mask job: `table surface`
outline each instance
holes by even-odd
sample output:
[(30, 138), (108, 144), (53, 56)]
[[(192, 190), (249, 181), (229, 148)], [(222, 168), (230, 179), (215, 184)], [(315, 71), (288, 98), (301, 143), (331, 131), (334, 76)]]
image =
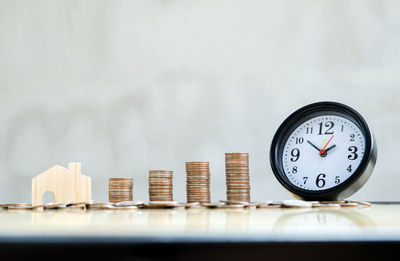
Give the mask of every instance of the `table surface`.
[(400, 204), (396, 203), (389, 204), (374, 204), (368, 208), (312, 209), (183, 209), (148, 209), (126, 210), (80, 210), (74, 209), (37, 211), (17, 210), (0, 210), (0, 241), (5, 242), (15, 241), (21, 242), (46, 240), (67, 242), (71, 240), (93, 241), (110, 240), (121, 242), (253, 242), (278, 242), (373, 241), (400, 241)]

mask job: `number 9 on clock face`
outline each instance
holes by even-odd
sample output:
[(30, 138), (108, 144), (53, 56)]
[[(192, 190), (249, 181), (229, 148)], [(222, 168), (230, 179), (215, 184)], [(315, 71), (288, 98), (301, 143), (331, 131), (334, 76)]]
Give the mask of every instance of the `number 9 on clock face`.
[(358, 190), (367, 180), (371, 174), (376, 161), (376, 145), (372, 134), (367, 124), (360, 114), (346, 105), (330, 102), (324, 102), (308, 105), (295, 112), (281, 125), (276, 134), (271, 145), (270, 160), (273, 171), (279, 182), (287, 189), (302, 199), (319, 200), (333, 200), (342, 199), (349, 196)]

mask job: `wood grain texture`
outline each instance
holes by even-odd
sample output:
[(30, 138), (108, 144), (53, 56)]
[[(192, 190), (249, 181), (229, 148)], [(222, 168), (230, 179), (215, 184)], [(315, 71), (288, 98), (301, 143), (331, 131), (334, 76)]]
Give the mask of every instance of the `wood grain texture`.
[(49, 192), (53, 193), (55, 202), (61, 202), (70, 201), (74, 202), (83, 201), (91, 201), (91, 178), (82, 174), (81, 171), (81, 163), (69, 163), (69, 169), (56, 165), (32, 179), (32, 205), (39, 205), (43, 203), (43, 195), (45, 192)]

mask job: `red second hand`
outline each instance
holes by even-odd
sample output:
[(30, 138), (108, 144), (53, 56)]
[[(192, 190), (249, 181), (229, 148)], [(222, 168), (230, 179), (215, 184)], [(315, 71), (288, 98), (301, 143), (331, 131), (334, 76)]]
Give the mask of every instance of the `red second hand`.
[(334, 136), (335, 135), (332, 135), (328, 142), (327, 142), (323, 148), (323, 149), (320, 150), (319, 155), (322, 155), (325, 151), (326, 148)]

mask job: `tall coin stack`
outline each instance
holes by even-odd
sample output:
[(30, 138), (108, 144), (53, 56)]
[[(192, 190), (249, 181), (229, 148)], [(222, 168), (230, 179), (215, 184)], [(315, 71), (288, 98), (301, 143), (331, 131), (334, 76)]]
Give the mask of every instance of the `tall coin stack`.
[(113, 202), (114, 204), (115, 202), (132, 201), (133, 199), (133, 178), (109, 178), (109, 188), (108, 192), (109, 198), (109, 202)]
[(250, 189), (249, 166), (249, 153), (225, 153), (226, 178), (227, 192), (227, 202), (250, 202)]
[(187, 192), (187, 202), (190, 203), (196, 202), (203, 203), (210, 203), (210, 177), (209, 162), (186, 162), (187, 184), (186, 188)]
[(150, 170), (149, 173), (149, 198), (151, 202), (154, 201), (173, 201), (173, 171), (167, 170)]

